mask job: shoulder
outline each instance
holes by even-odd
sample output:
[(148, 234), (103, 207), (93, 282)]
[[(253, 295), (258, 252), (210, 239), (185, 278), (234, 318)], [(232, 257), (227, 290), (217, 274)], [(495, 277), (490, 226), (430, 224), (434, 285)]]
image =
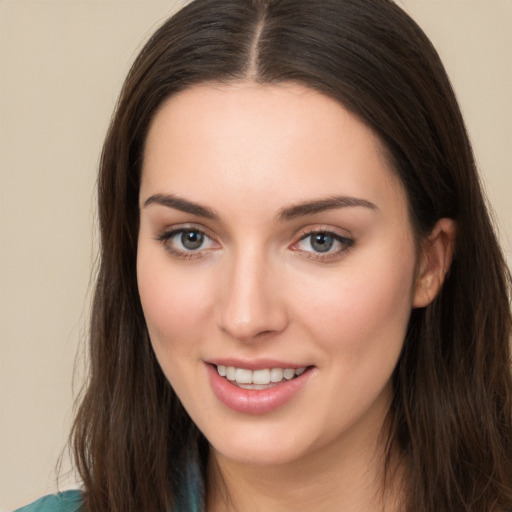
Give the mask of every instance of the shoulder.
[(81, 509), (82, 499), (80, 490), (69, 490), (52, 495), (46, 496), (29, 505), (20, 508), (13, 512), (79, 512)]

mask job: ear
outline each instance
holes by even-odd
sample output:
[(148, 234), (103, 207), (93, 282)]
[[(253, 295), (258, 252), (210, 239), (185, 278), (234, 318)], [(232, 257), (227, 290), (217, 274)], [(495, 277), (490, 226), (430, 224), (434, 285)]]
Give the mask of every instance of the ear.
[(418, 272), (416, 279), (413, 297), (413, 307), (418, 308), (425, 307), (432, 302), (440, 290), (442, 286), (452, 261), (454, 250), (456, 231), (456, 224), (454, 220), (449, 218), (442, 218), (437, 222), (429, 236), (423, 241)]

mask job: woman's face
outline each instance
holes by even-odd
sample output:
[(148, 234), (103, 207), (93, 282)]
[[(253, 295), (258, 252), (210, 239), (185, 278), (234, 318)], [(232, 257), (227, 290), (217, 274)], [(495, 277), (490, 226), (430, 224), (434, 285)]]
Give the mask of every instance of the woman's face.
[(151, 341), (161, 367), (191, 417), (219, 455), (242, 463), (271, 464), (291, 462), (315, 453), (335, 453), (339, 449), (362, 450), (374, 445), (390, 403), (390, 379), (401, 350), (415, 294), (415, 247), (404, 191), (388, 164), (379, 141), (369, 129), (334, 100), (295, 84), (268, 86), (240, 84), (195, 86), (172, 97), (161, 107), (150, 128), (145, 149), (140, 197), (140, 226), (137, 264), (139, 291)]

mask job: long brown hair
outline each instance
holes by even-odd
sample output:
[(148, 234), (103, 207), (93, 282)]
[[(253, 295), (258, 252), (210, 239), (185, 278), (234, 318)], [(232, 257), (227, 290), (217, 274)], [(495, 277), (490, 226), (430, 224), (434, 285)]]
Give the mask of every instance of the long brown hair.
[(480, 185), (471, 148), (457, 102), (438, 55), (420, 28), (391, 0), (195, 0), (166, 22), (145, 45), (128, 75), (105, 142), (101, 160), (98, 187), (101, 258), (92, 312), (90, 343), (90, 375), (72, 432), (75, 460), (84, 483), (84, 508), (92, 512), (151, 512), (172, 510), (185, 462), (193, 453), (203, 470), (208, 446), (181, 406), (157, 364), (149, 340), (138, 295), (136, 277), (136, 251), (139, 219), (138, 198), (144, 143), (152, 119), (165, 98), (197, 83), (250, 79), (260, 83), (298, 82), (337, 100), (367, 124), (384, 142), (396, 171), (407, 192), (411, 217), (418, 241), (429, 232), (439, 218), (450, 217), (457, 221), (455, 259), (441, 292), (430, 306), (413, 311), (402, 354), (394, 374), (394, 397), (389, 414), (389, 453), (400, 453), (403, 474), (404, 512), (512, 511), (512, 397), (509, 345), (511, 328), (510, 277), (494, 233)]

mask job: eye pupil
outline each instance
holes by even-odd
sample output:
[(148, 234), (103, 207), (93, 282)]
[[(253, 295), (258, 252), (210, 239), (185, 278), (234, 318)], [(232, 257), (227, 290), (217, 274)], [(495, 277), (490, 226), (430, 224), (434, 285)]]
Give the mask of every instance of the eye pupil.
[(204, 234), (194, 231), (184, 231), (181, 236), (181, 243), (186, 249), (193, 250), (200, 248), (203, 243), (204, 238)]
[(318, 233), (312, 236), (311, 245), (315, 251), (320, 252), (325, 252), (329, 251), (332, 247), (334, 242), (334, 238), (330, 235), (321, 233)]

